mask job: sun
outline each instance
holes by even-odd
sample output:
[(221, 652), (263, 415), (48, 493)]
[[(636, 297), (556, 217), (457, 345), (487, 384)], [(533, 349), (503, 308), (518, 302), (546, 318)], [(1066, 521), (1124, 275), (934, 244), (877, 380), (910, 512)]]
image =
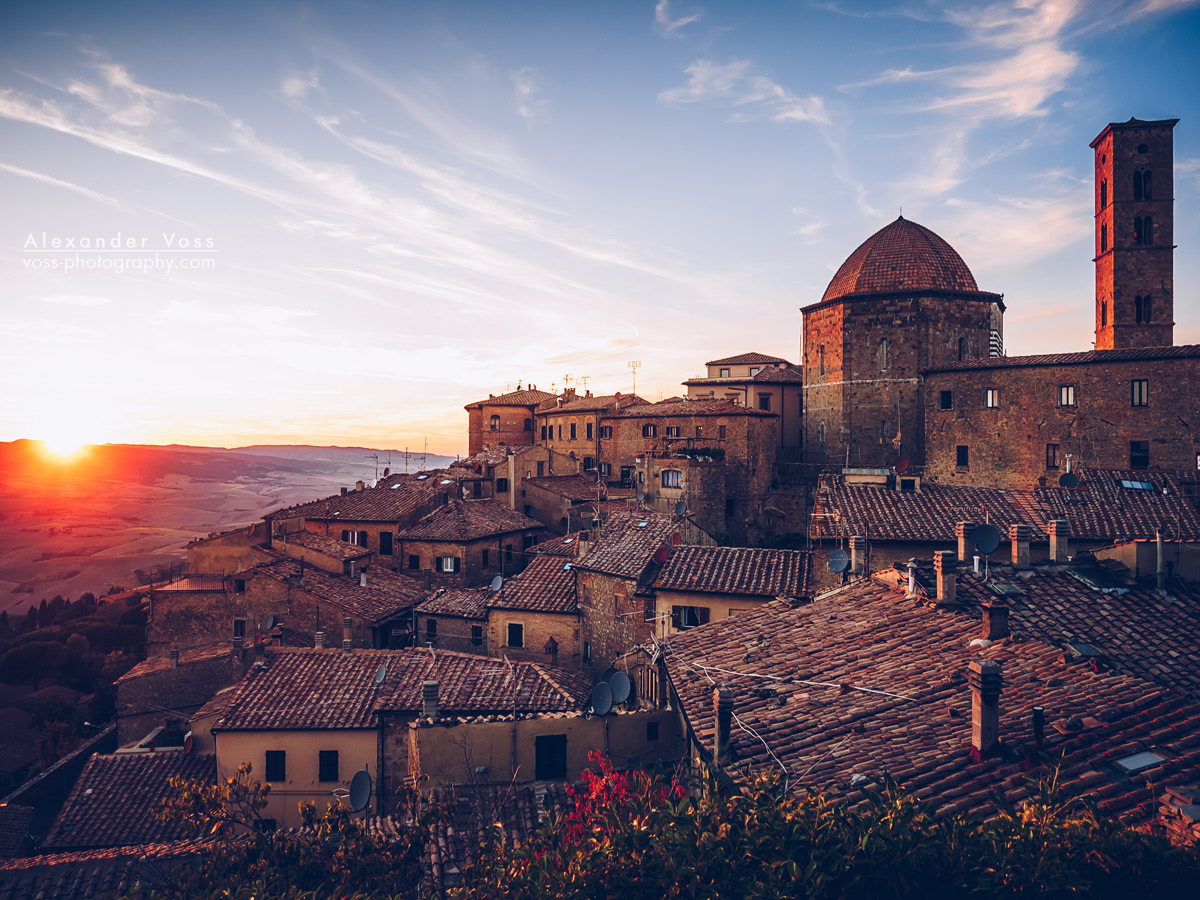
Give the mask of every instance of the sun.
[(51, 456), (61, 461), (67, 461), (78, 455), (86, 447), (86, 442), (67, 432), (47, 434), (41, 437), (41, 443), (45, 451)]

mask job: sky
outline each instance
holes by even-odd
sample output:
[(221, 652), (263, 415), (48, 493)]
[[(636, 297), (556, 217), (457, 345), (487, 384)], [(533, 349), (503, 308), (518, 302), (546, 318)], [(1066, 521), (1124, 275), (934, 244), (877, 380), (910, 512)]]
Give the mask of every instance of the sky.
[(0, 26), (0, 439), (237, 445), (260, 443), (343, 444), (466, 452), (466, 403), (521, 386), (636, 392), (652, 400), (679, 394), (707, 360), (754, 350), (800, 361), (801, 307), (815, 301), (854, 247), (901, 214), (939, 233), (960, 252), (982, 289), (1005, 294), (1008, 355), (1089, 350), (1093, 341), (1092, 140), (1110, 120), (1180, 118), (1175, 134), (1176, 344), (1200, 343), (1200, 0), (1000, 0), (990, 3), (600, 1), (596, 2), (6, 4)]

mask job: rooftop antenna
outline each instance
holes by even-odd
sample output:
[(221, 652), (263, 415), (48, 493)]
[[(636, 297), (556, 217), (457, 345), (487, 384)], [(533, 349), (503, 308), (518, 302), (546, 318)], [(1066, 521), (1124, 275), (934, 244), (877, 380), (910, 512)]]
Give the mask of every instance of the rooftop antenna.
[(590, 377), (591, 376), (581, 376), (579, 379), (583, 386), (584, 391), (586, 394), (587, 387), (587, 383)]
[(373, 453), (371, 454), (366, 454), (363, 458), (370, 458), (374, 460), (375, 466), (375, 480), (378, 481), (379, 475), (379, 458), (378, 453)]
[(566, 391), (570, 386), (573, 379), (571, 375), (568, 373), (563, 376), (564, 391)]
[(636, 396), (636, 370), (642, 366), (642, 361), (629, 361), (627, 364), (632, 373), (633, 381), (633, 388), (632, 393)]

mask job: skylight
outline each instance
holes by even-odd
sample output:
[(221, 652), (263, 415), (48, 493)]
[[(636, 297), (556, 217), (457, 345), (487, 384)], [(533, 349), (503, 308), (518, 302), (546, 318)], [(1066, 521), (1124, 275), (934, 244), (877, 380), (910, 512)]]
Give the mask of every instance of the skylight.
[(641, 521), (636, 524), (636, 528), (644, 528), (648, 527), (649, 521)]
[(1126, 772), (1132, 774), (1157, 765), (1165, 761), (1165, 758), (1151, 751), (1144, 751), (1115, 761), (1116, 765)]
[(1145, 490), (1150, 491), (1154, 490), (1153, 484), (1145, 481), (1139, 481), (1121, 480), (1122, 487), (1131, 490)]

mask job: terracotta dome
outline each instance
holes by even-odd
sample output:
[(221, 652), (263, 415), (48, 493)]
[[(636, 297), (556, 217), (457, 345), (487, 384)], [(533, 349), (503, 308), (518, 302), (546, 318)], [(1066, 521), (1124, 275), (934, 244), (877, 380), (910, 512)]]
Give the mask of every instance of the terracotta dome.
[(848, 257), (829, 284), (822, 298), (826, 301), (848, 295), (899, 292), (918, 292), (928, 290), (978, 292), (977, 284), (970, 270), (956, 251), (942, 238), (930, 230), (901, 216), (870, 237)]

